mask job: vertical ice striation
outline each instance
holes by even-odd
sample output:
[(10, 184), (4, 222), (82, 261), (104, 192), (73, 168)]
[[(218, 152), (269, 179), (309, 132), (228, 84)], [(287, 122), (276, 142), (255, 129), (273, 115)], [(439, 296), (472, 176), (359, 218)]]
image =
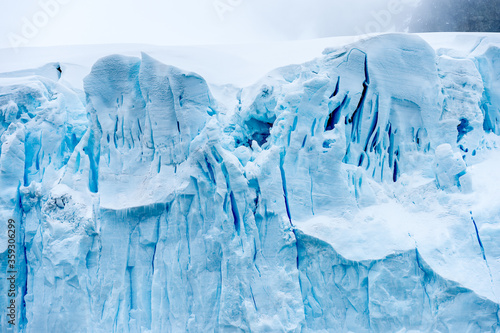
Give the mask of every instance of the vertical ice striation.
[[(482, 332), (499, 330), (500, 269), (498, 244), (500, 208), (494, 200), (483, 200), (498, 194), (493, 171), (499, 161), (498, 142), (497, 49), (493, 45), (483, 54), (461, 58), (437, 53), (417, 35), (382, 35), (337, 49), (327, 49), (322, 56), (307, 63), (278, 68), (253, 86), (227, 91), (238, 104), (230, 113), (225, 100), (216, 100), (202, 76), (163, 64), (144, 53), (141, 58), (112, 55), (99, 60), (84, 80), (85, 99), (65, 84), (63, 71), (54, 63), (40, 69), (0, 75), (0, 218), (19, 220), (18, 293), (19, 323), (11, 332), (380, 332), (395, 331)], [(0, 306), (6, 308), (6, 264), (1, 261)], [(6, 256), (6, 225), (0, 223), (0, 252)], [(6, 316), (2, 316), (0, 324), (7, 329)]]
[(499, 98), (498, 91), (498, 78), (500, 74), (498, 65), (500, 60), (499, 55), (499, 48), (496, 46), (490, 46), (484, 54), (480, 55), (475, 59), (479, 70), (482, 75), (484, 83), (484, 90), (482, 102), (482, 108), (484, 112), (485, 119), (484, 124), (484, 131), (490, 131), (498, 135), (500, 134), (500, 111), (498, 105)]

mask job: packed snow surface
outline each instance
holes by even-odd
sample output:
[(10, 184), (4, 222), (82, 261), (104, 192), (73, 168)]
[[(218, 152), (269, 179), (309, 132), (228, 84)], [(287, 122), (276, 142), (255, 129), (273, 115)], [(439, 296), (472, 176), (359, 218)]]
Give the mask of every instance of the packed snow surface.
[[(390, 34), (367, 37), (361, 40), (329, 39), (292, 44), (230, 47), (216, 49), (115, 46), (61, 53), (59, 61), (49, 50), (38, 50), (39, 57), (13, 56), (5, 49), (0, 80), (0, 219), (0, 254), (7, 257), (7, 220), (17, 220), (17, 323), (12, 327), (4, 314), (0, 320), (3, 332), (493, 332), (500, 330), (500, 37), (496, 35), (420, 35)], [(8, 308), (8, 260), (0, 261), (0, 308)]]

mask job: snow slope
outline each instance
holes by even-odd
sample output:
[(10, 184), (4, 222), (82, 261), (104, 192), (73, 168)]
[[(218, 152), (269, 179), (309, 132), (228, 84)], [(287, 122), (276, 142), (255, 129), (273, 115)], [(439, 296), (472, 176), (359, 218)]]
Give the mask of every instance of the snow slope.
[[(500, 173), (500, 113), (500, 37), (494, 34), (389, 35), (370, 36), (361, 40), (333, 39), (268, 45), (209, 48), (172, 48), (128, 46), (71, 49), (54, 57), (54, 49), (24, 50), (16, 56), (4, 49), (0, 78), (1, 141), (0, 168), (0, 218), (18, 220), (18, 326), (9, 326), (5, 315), (0, 320), (3, 329), (14, 332), (361, 332), (418, 331), (461, 332), (499, 331), (500, 259)], [(1, 261), (1, 308), (7, 308), (7, 261)], [(0, 253), (7, 254), (7, 224), (0, 224)]]

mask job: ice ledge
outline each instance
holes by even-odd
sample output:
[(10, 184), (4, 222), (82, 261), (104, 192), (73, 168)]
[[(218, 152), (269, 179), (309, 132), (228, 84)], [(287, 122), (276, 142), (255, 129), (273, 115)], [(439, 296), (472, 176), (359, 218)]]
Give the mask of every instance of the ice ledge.
[(349, 260), (342, 256), (330, 244), (296, 230), (298, 255), (298, 266), (306, 318), (306, 331), (385, 332), (416, 331), (420, 332), (465, 331), (497, 331), (500, 325), (499, 318), (500, 309), (499, 304), (479, 295), (455, 282), (442, 277), (431, 268), (417, 249), (396, 252), (376, 260)]

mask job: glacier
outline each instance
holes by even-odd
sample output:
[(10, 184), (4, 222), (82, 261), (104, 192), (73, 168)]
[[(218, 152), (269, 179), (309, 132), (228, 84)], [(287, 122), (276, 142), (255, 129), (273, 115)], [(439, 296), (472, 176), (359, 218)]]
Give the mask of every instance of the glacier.
[[(0, 253), (7, 258), (7, 220), (17, 221), (17, 321), (14, 327), (3, 314), (0, 321), (3, 332), (480, 332), (500, 332), (500, 136), (500, 37), (478, 37), (471, 50), (448, 46), (436, 47), (418, 35), (384, 34), (328, 49), (312, 61), (276, 68), (252, 85), (212, 84), (201, 75), (166, 64), (145, 53), (138, 57), (116, 54), (99, 58), (81, 81), (75, 83), (74, 65), (58, 61), (33, 69), (0, 73), (0, 218)], [(0, 306), (8, 308), (8, 260), (0, 261)]]

